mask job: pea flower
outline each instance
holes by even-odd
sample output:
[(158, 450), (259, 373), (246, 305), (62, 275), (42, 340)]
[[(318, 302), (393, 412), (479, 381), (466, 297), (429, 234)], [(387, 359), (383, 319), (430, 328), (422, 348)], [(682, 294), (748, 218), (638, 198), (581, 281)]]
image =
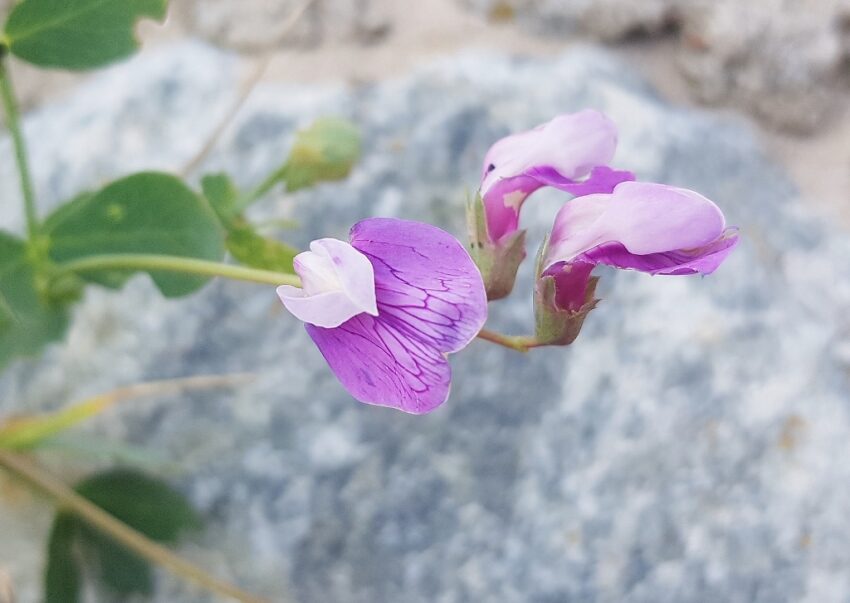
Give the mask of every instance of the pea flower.
[(296, 256), (294, 266), (302, 281), (302, 288), (283, 285), (276, 290), (285, 307), (300, 320), (341, 383), (352, 396), (364, 403), (392, 407), (413, 414), (427, 413), (442, 404), (449, 395), (451, 375), (447, 354), (461, 350), (478, 334), (487, 317), (487, 302), (481, 275), (469, 255), (456, 239), (441, 229), (422, 223), (396, 219), (375, 218), (360, 221), (351, 228), (349, 243), (329, 238), (312, 241), (310, 250)]
[(590, 275), (597, 264), (663, 275), (710, 274), (722, 263), (738, 242), (737, 228), (727, 228), (722, 211), (710, 200), (693, 191), (655, 183), (622, 182), (609, 194), (596, 194), (579, 197), (567, 203), (557, 214), (552, 232), (538, 260), (538, 278), (535, 294), (537, 337), (543, 343), (568, 344), (575, 339), (587, 314), (596, 304), (594, 293), (597, 280)]
[(519, 216), (522, 205), (531, 194), (546, 185), (563, 190), (576, 196), (609, 192), (620, 182), (635, 179), (630, 172), (613, 170), (608, 166), (614, 155), (617, 142), (617, 131), (613, 122), (599, 111), (585, 110), (574, 114), (561, 115), (531, 130), (506, 137), (496, 142), (485, 156), (478, 197), (469, 204), (467, 212), (473, 256), (481, 269), (490, 299), (505, 297), (511, 292), (519, 265), (525, 257), (525, 231), (518, 230)]

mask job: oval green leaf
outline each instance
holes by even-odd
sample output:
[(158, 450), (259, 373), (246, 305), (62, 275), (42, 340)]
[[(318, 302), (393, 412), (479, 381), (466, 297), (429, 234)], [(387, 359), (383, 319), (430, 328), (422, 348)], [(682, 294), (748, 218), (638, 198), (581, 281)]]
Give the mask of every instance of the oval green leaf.
[(74, 549), (74, 543), (78, 535), (78, 521), (70, 515), (59, 513), (55, 519), (49, 537), (47, 549), (47, 562), (45, 572), (45, 603), (77, 603), (80, 599), (80, 594), (82, 583), (82, 574), (78, 558)]
[(27, 0), (17, 4), (10, 14), (5, 26), (6, 43), (13, 54), (26, 61), (39, 66), (79, 70), (97, 68), (129, 56), (139, 47), (133, 29), (136, 22), (144, 16), (161, 21), (166, 15), (167, 0)]
[[(58, 263), (102, 254), (157, 254), (218, 261), (224, 256), (224, 233), (209, 205), (176, 177), (165, 173), (147, 172), (127, 177), (110, 184), (97, 193), (80, 196), (56, 211), (45, 223), (45, 231), (50, 239), (50, 257)], [(156, 285), (166, 297), (177, 297), (193, 292), (205, 284), (209, 278), (170, 272), (148, 271)], [(84, 275), (85, 279), (113, 288), (121, 287), (132, 272), (127, 270), (90, 271)]]
[[(92, 572), (104, 587), (123, 600), (135, 594), (148, 595), (153, 591), (154, 579), (149, 563), (113, 539), (66, 512), (60, 511), (56, 516), (48, 547), (48, 562), (45, 585), (47, 603), (78, 601), (81, 583), (81, 565)], [(164, 543), (175, 543), (185, 531), (202, 527), (202, 520), (186, 498), (161, 480), (131, 469), (118, 469), (106, 470), (89, 478), (76, 486), (77, 492), (114, 517), (152, 540)]]

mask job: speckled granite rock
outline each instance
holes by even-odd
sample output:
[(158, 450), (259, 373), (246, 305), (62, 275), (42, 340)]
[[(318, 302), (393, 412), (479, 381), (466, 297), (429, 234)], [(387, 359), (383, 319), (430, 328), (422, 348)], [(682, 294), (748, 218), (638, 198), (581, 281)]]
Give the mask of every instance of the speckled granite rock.
[(602, 40), (613, 41), (640, 34), (665, 35), (678, 28), (681, 47), (679, 63), (697, 97), (706, 102), (739, 104), (776, 126), (799, 132), (809, 132), (828, 123), (830, 116), (848, 104), (846, 62), (850, 56), (850, 2), (846, 0), (759, 0), (753, 3), (732, 0), (577, 0), (460, 0), (466, 5), (491, 18), (515, 17), (521, 23), (551, 35), (563, 36), (580, 30)]
[[(850, 494), (850, 421), (848, 410), (850, 250), (846, 234), (811, 217), (781, 173), (759, 153), (746, 123), (669, 107), (620, 63), (593, 49), (574, 49), (558, 59), (531, 61), (468, 55), (429, 66), (405, 79), (364, 88), (261, 86), (206, 167), (227, 168), (243, 183), (255, 182), (283, 156), (295, 127), (325, 113), (348, 115), (363, 125), (365, 156), (348, 182), (265, 202), (256, 214), (293, 217), (304, 229), (293, 236), (301, 245), (317, 235), (343, 236), (351, 222), (369, 215), (394, 215), (435, 222), (462, 233), (462, 198), (475, 186), (482, 154), (495, 138), (563, 112), (590, 106), (609, 112), (622, 128), (618, 164), (649, 178), (692, 187), (717, 200), (743, 231), (743, 244), (717, 274), (705, 279), (604, 273), (601, 304), (574, 347), (519, 355), (478, 341), (452, 359), (456, 377), (451, 401), (430, 416), (414, 417), (354, 403), (337, 384), (299, 324), (281, 311), (271, 288), (219, 281), (185, 301), (165, 302), (142, 277), (118, 294), (92, 290), (78, 310), (67, 343), (52, 346), (40, 360), (17, 363), (0, 378), (0, 410), (55, 407), (67, 400), (136, 380), (210, 372), (256, 371), (256, 382), (237, 391), (128, 405), (88, 427), (90, 433), (158, 450), (179, 464), (177, 483), (211, 519), (206, 533), (184, 547), (185, 555), (271, 599), (307, 602), (498, 602), (624, 601), (632, 603), (840, 602), (850, 598), (847, 500)], [(183, 45), (150, 54), (105, 73), (61, 103), (31, 116), (27, 123), (41, 196), (55, 201), (109, 177), (145, 167), (177, 167), (189, 157), (226, 107), (238, 77), (233, 59), (201, 46)], [(10, 570), (24, 603), (37, 600), (40, 543), (7, 526), (25, 514), (1, 515), (0, 564)], [(516, 296), (493, 306), (492, 321), (503, 330), (520, 332), (531, 324), (527, 270)], [(558, 195), (542, 195), (529, 203), (523, 217), (534, 239), (542, 235), (557, 208)], [(9, 161), (0, 161), (2, 223), (21, 226)], [(207, 601), (206, 595), (163, 575), (157, 601)], [(0, 157), (9, 158), (9, 140), (1, 139)]]

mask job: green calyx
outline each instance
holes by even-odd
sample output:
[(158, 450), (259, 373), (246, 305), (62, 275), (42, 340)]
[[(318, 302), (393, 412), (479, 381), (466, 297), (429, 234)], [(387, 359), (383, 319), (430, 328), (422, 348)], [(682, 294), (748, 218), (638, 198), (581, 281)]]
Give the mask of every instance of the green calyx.
[(598, 277), (593, 277), (589, 280), (586, 291), (584, 304), (577, 310), (564, 310), (558, 307), (556, 300), (556, 287), (555, 276), (543, 276), (538, 279), (535, 288), (534, 297), (535, 319), (535, 338), (542, 345), (559, 345), (564, 346), (573, 343), (578, 336), (585, 320), (590, 311), (594, 309), (600, 300), (595, 298), (595, 293)]
[(493, 243), (487, 229), (485, 210), (481, 196), (477, 195), (466, 203), (467, 226), (470, 243), (470, 254), (481, 272), (489, 302), (508, 297), (513, 289), (519, 267), (526, 256), (525, 248), (526, 230), (519, 230), (505, 236)]
[(573, 343), (578, 336), (585, 320), (590, 311), (594, 309), (600, 300), (595, 297), (595, 292), (599, 277), (590, 277), (585, 290), (584, 303), (577, 309), (567, 309), (560, 307), (557, 301), (557, 286), (556, 277), (549, 275), (543, 275), (544, 265), (543, 261), (548, 247), (548, 236), (543, 242), (537, 254), (535, 272), (536, 277), (534, 294), (535, 336), (540, 345), (559, 345), (564, 346)]

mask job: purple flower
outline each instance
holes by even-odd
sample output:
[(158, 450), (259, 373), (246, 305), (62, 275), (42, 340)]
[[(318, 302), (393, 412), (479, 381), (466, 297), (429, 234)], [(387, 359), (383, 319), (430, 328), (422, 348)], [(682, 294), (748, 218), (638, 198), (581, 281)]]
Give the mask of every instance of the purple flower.
[(488, 233), (492, 241), (497, 241), (517, 230), (520, 210), (526, 198), (541, 187), (550, 186), (578, 195), (611, 191), (620, 182), (635, 178), (630, 172), (615, 171), (607, 167), (614, 155), (617, 143), (616, 125), (602, 113), (592, 110), (585, 110), (577, 113), (561, 115), (531, 130), (512, 135), (497, 141), (486, 154), (483, 166), (480, 194), (484, 203)]
[[(594, 267), (599, 264), (663, 275), (710, 274), (721, 264), (738, 242), (737, 229), (727, 227), (723, 214), (713, 202), (693, 191), (655, 183), (623, 182), (610, 194), (597, 194), (580, 197), (569, 202), (559, 211), (547, 246), (543, 253), (538, 269), (541, 275), (536, 288), (539, 332), (541, 313), (561, 313), (561, 324), (572, 315), (580, 322), (595, 303), (593, 296), (595, 281), (590, 275)], [(542, 336), (555, 342), (565, 343), (563, 335), (549, 333)], [(559, 322), (549, 315), (546, 322), (549, 327)], [(568, 334), (574, 339), (578, 332), (573, 324)]]
[(507, 296), (512, 290), (518, 268), (525, 257), (525, 231), (518, 230), (520, 209), (528, 196), (544, 186), (554, 187), (576, 196), (610, 192), (620, 182), (634, 179), (633, 173), (616, 171), (607, 166), (613, 157), (617, 142), (617, 131), (612, 121), (597, 111), (585, 110), (577, 113), (559, 116), (531, 130), (506, 137), (495, 143), (485, 156), (479, 195), (468, 207), (468, 219), (473, 255), (483, 275), (489, 299), (494, 300)]
[(295, 269), (302, 281), (303, 289), (282, 285), (277, 291), (286, 308), (304, 322), (307, 331), (344, 387), (360, 402), (396, 408), (414, 414), (427, 413), (443, 403), (449, 395), (451, 375), (447, 354), (461, 350), (478, 334), (487, 317), (487, 302), (480, 273), (460, 243), (446, 232), (426, 224), (404, 220), (375, 218), (356, 223), (350, 233), (350, 244), (332, 239), (320, 239), (310, 244), (310, 251), (299, 254), (295, 260)]

